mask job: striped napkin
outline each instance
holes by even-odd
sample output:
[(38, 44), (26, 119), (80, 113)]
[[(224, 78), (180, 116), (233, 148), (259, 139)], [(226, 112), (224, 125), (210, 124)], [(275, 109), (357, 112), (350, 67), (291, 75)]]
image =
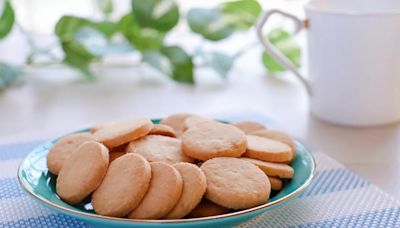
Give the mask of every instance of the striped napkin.
[[(314, 152), (317, 164), (316, 175), (311, 185), (298, 197), (261, 215), (239, 227), (246, 227), (400, 227), (400, 203), (377, 187), (352, 172), (336, 161), (322, 153)], [(0, 145), (0, 227), (92, 227), (79, 220), (53, 211), (41, 205), (34, 200), (20, 187), (16, 176), (19, 163), (34, 147), (41, 143), (41, 141)], [(228, 118), (232, 119), (252, 119), (264, 122), (270, 122), (264, 118), (256, 117), (251, 118), (246, 116), (248, 118)]]

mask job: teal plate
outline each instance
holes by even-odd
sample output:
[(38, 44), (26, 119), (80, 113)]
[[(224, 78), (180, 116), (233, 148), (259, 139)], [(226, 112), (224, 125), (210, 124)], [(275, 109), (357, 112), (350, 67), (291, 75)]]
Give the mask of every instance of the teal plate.
[[(253, 208), (248, 209), (217, 216), (213, 216), (201, 218), (166, 220), (146, 220), (119, 218), (97, 215), (93, 212), (90, 202), (90, 200), (74, 206), (70, 205), (62, 201), (57, 195), (55, 189), (56, 177), (48, 171), (46, 163), (46, 157), (49, 150), (57, 139), (43, 143), (26, 156), (20, 165), (18, 172), (19, 181), (22, 187), (35, 199), (44, 205), (56, 211), (82, 220), (97, 227), (158, 227), (161, 225), (164, 227), (201, 227), (212, 226), (227, 227), (240, 224), (248, 220), (290, 200), (303, 191), (310, 183), (314, 175), (315, 167), (315, 162), (310, 152), (300, 143), (296, 142), (297, 153), (296, 157), (291, 165), (295, 171), (293, 179), (286, 182), (284, 188), (279, 192), (272, 196), (267, 203)], [(79, 132), (88, 131), (90, 129), (84, 129)], [(157, 124), (160, 120), (153, 120)]]

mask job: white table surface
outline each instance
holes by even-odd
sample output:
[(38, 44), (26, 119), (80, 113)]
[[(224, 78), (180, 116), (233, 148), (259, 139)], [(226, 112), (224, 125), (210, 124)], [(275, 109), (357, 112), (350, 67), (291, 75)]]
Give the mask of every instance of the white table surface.
[(57, 136), (99, 122), (118, 119), (127, 119), (136, 116), (162, 117), (175, 112), (188, 112), (209, 115), (244, 113), (256, 113), (269, 116), (280, 129), (305, 140), (313, 147), (327, 154), (342, 163), (347, 167), (377, 185), (400, 200), (400, 125), (394, 125), (370, 128), (348, 128), (336, 126), (321, 121), (309, 115), (307, 95), (302, 87), (290, 74), (274, 77), (267, 75), (259, 60), (259, 54), (250, 53), (239, 60), (224, 83), (202, 68), (197, 73), (198, 85), (193, 87), (184, 85), (179, 85), (154, 74), (145, 67), (136, 68), (128, 67), (116, 68), (96, 67), (95, 71), (98, 79), (95, 83), (84, 82), (75, 72), (60, 68), (40, 69), (27, 69), (25, 83), (0, 94), (0, 143), (18, 142)]

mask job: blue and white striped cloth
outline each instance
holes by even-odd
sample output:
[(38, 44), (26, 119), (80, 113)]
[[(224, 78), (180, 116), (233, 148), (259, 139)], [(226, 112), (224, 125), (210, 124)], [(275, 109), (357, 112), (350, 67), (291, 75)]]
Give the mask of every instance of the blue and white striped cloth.
[[(252, 220), (240, 227), (400, 227), (400, 203), (369, 182), (350, 171), (336, 161), (321, 153), (314, 152), (317, 163), (317, 169), (315, 180), (300, 196), (281, 206), (275, 208)], [(74, 218), (57, 213), (39, 204), (28, 196), (19, 185), (16, 175), (18, 166), (24, 156), (41, 142), (36, 141), (27, 143), (0, 145), (0, 227), (91, 227), (83, 222)]]

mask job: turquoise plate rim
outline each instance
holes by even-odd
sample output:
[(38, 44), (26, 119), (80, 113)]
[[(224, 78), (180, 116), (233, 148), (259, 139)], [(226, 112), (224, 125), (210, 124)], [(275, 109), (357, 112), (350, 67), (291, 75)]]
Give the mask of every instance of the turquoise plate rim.
[[(305, 190), (305, 188), (309, 186), (315, 176), (316, 164), (313, 154), (302, 144), (299, 141), (295, 140), (296, 146), (302, 148), (310, 158), (312, 165), (310, 174), (302, 185), (292, 192), (278, 199), (256, 207), (221, 215), (211, 216), (198, 218), (176, 219), (151, 220), (145, 219), (133, 219), (112, 217), (88, 213), (66, 208), (50, 201), (45, 198), (34, 193), (27, 185), (22, 177), (22, 167), (29, 155), (39, 147), (45, 144), (51, 143), (62, 137), (59, 137), (54, 139), (48, 140), (42, 143), (29, 153), (25, 157), (21, 162), (18, 168), (18, 180), (20, 184), (27, 193), (42, 204), (65, 214), (71, 214), (76, 217), (87, 217), (87, 219), (102, 219), (117, 222), (126, 222), (134, 224), (143, 223), (147, 224), (180, 223), (178, 224), (205, 221), (210, 221), (212, 220), (229, 218), (252, 213), (253, 212), (261, 211), (264, 209), (272, 207), (291, 199)], [(89, 127), (84, 129), (80, 130), (69, 133), (69, 134), (88, 131), (91, 129)], [(156, 122), (160, 121), (160, 119), (152, 119), (152, 121)], [(226, 122), (225, 120), (220, 122)]]

